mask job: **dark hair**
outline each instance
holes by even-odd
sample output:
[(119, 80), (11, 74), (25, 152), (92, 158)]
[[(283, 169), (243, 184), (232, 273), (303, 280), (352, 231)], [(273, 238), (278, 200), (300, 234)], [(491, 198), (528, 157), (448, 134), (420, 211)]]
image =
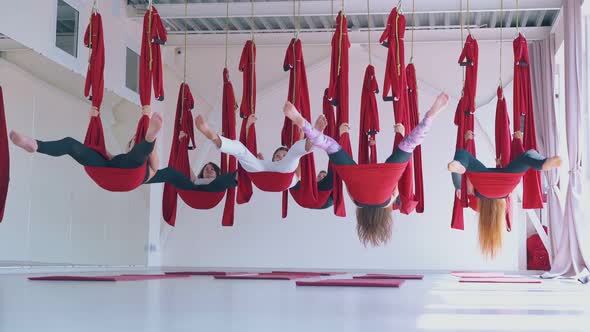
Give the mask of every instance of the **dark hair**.
[(216, 174), (216, 176), (220, 176), (221, 174), (221, 170), (219, 166), (212, 162), (209, 162), (205, 164), (200, 171), (197, 177), (198, 178), (202, 179), (204, 176), (203, 174), (205, 169), (208, 165), (211, 165), (213, 168)]
[(386, 207), (362, 207), (364, 208), (357, 207), (356, 211), (357, 223), (357, 232), (360, 240), (365, 246), (370, 243), (371, 245), (376, 246), (387, 243), (391, 237), (393, 221), (392, 216), (392, 209), (390, 205)]
[(287, 152), (290, 150), (286, 147), (284, 146), (280, 146), (282, 147), (277, 148), (273, 153), (271, 161), (274, 161), (275, 157), (278, 152), (283, 151)]
[(323, 170), (321, 170), (318, 174), (318, 175), (323, 173), (326, 174), (327, 174), (327, 171)]

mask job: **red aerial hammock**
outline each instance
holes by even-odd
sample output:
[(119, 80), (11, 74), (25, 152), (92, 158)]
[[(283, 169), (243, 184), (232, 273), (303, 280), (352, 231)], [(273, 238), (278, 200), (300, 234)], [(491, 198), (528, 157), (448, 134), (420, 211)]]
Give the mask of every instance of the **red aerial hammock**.
[[(501, 84), (499, 85), (497, 92), (498, 97), (497, 101), (495, 123), (495, 137), (496, 159), (496, 166), (504, 168), (510, 163), (511, 150), (510, 139), (510, 126), (506, 102)], [(510, 194), (506, 198), (507, 207), (506, 205), (506, 218), (507, 230), (511, 231), (511, 220), (512, 202)]]
[(9, 179), (9, 166), (10, 166), (8, 142), (7, 130), (3, 96), (2, 88), (0, 85), (0, 222), (2, 222), (4, 214), (6, 200), (8, 191)]
[[(85, 139), (84, 144), (101, 154), (104, 158), (109, 159), (106, 149), (102, 124), (99, 113), (104, 93), (104, 67), (105, 59), (104, 40), (101, 15), (94, 8), (84, 38), (84, 44), (89, 48), (90, 56), (86, 81), (85, 92), (85, 96), (89, 97), (90, 90), (92, 93), (91, 98), (93, 107), (98, 111), (96, 115), (91, 116)], [(103, 167), (93, 167), (85, 166), (84, 169), (97, 185), (108, 191), (123, 192), (133, 190), (143, 183), (146, 172), (146, 164), (144, 163), (141, 167), (127, 169)], [(135, 144), (144, 139), (149, 123), (149, 117), (144, 114), (140, 119), (136, 130), (135, 139)]]
[[(239, 140), (243, 144), (255, 155), (257, 155), (257, 148), (255, 124), (252, 124), (248, 130), (247, 126), (248, 118), (251, 114), (255, 114), (256, 94), (256, 76), (255, 69), (256, 47), (253, 40), (248, 40), (243, 49), (239, 65), (239, 69), (243, 74), (243, 93), (240, 108), (240, 114), (242, 121)], [(252, 182), (247, 172), (242, 167), (238, 165), (238, 178), (237, 201), (238, 204), (249, 202), (253, 193), (252, 188)]]
[(167, 40), (166, 31), (157, 10), (152, 4), (150, 0), (143, 22), (142, 38), (139, 71), (139, 93), (142, 106), (150, 105), (151, 101), (151, 87), (153, 83), (154, 95), (156, 99), (162, 101), (164, 98), (162, 60), (160, 45), (164, 44)]
[[(515, 137), (512, 142), (512, 159), (529, 149), (537, 149), (535, 124), (534, 121), (530, 75), (530, 64), (527, 39), (520, 33), (513, 43), (514, 57), (514, 79), (513, 88), (514, 92), (513, 121), (513, 128), (514, 132), (521, 131), (523, 134), (523, 141)], [(543, 203), (540, 176), (540, 172), (533, 169), (531, 169), (525, 173), (523, 180), (523, 209), (530, 209), (543, 208)], [(521, 122), (521, 117), (524, 117), (524, 123)]]
[[(464, 149), (476, 156), (475, 144), (473, 139), (466, 140), (465, 136), (468, 131), (474, 132), (475, 129), (474, 124), (475, 102), (477, 87), (477, 81), (479, 54), (479, 50), (477, 41), (470, 32), (463, 46), (462, 52), (459, 58), (458, 62), (460, 66), (465, 67), (465, 79), (463, 84), (462, 95), (457, 107), (455, 115), (454, 122), (457, 127), (456, 149)], [(455, 195), (451, 227), (455, 229), (464, 229), (463, 208), (470, 207), (477, 211), (477, 198), (473, 195), (467, 194), (467, 176), (462, 177), (461, 194), (460, 198)], [(464, 21), (461, 16), (461, 23)]]
[[(413, 0), (411, 46), (411, 51), (410, 62), (406, 68), (408, 91), (408, 111), (410, 127), (410, 132), (418, 125), (419, 121), (418, 87), (417, 81), (416, 70), (413, 62), (414, 46), (415, 14), (415, 6)], [(418, 145), (413, 152), (414, 172), (415, 198), (418, 202), (416, 208), (416, 212), (420, 213), (424, 213), (424, 185), (422, 163), (422, 146)]]
[[(307, 121), (311, 121), (311, 113), (308, 86), (301, 40), (295, 36), (291, 41), (286, 51), (283, 65), (283, 69), (290, 72), (288, 99)], [(307, 154), (301, 158), (300, 162), (301, 176), (301, 187), (297, 190), (289, 190), (296, 201), (304, 207), (309, 206), (323, 206), (330, 195), (326, 195), (324, 202), (319, 202), (315, 164), (313, 154)], [(289, 148), (296, 142), (301, 139), (300, 131), (295, 127), (291, 120), (285, 117), (281, 135), (281, 144)], [(282, 217), (286, 219), (288, 204), (288, 191), (283, 192)]]
[[(384, 78), (383, 99), (387, 101), (393, 101), (394, 115), (396, 123), (401, 123), (409, 133), (412, 128), (410, 120), (409, 107), (408, 85), (406, 73), (405, 58), (404, 36), (406, 28), (406, 21), (405, 17), (398, 8), (393, 8), (388, 18), (387, 26), (380, 38), (380, 43), (384, 46), (388, 48), (386, 67)], [(400, 212), (407, 214), (413, 212), (418, 204), (414, 194), (413, 183), (414, 179), (413, 172), (414, 166), (411, 159), (399, 182), (399, 195), (401, 203)], [(403, 137), (398, 133), (396, 133), (394, 144), (394, 150)], [(389, 96), (390, 89), (392, 94)]]
[[(375, 94), (379, 91), (378, 85), (375, 74), (375, 68), (370, 64), (366, 67), (363, 84), (361, 99), (360, 122), (359, 138), (358, 157), (358, 163), (360, 164), (377, 163), (376, 135), (379, 131), (379, 117), (376, 98)], [(372, 140), (373, 144), (369, 144)]]
[[(169, 160), (169, 166), (178, 170), (190, 179), (190, 162), (188, 154), (188, 150), (195, 148), (195, 144), (192, 113), (191, 111), (194, 107), (194, 100), (189, 87), (186, 83), (181, 83), (179, 93), (173, 133), (171, 150)], [(211, 192), (192, 190), (184, 190), (178, 189), (169, 183), (164, 184), (163, 205), (163, 216), (165, 221), (172, 226), (175, 226), (177, 203), (177, 197), (180, 196), (183, 201), (189, 206), (194, 209), (210, 209), (219, 204), (225, 195), (225, 192)], [(233, 225), (233, 204), (229, 204), (229, 208), (225, 209), (222, 223), (225, 227)], [(180, 139), (179, 137), (181, 131), (187, 135)], [(227, 168), (227, 165), (221, 165), (226, 167), (224, 173), (228, 171), (236, 171)], [(225, 121), (227, 117), (224, 109), (223, 120)], [(230, 116), (234, 117), (233, 108), (230, 111)], [(235, 138), (235, 123), (234, 121), (233, 135)], [(228, 201), (234, 202), (228, 194)], [(192, 142), (192, 148), (188, 145)]]
[[(341, 124), (349, 122), (349, 59), (348, 52), (350, 47), (350, 43), (348, 35), (348, 24), (343, 9), (337, 14), (335, 32), (332, 38), (331, 47), (331, 56), (330, 79), (327, 95), (328, 100), (336, 106), (336, 123), (335, 130), (337, 131)], [(334, 176), (333, 195), (335, 211), (337, 216), (345, 216), (346, 214), (344, 202), (343, 187), (342, 181), (339, 175), (335, 174)], [(342, 135), (338, 140), (343, 149), (352, 155), (350, 140), (349, 135)]]

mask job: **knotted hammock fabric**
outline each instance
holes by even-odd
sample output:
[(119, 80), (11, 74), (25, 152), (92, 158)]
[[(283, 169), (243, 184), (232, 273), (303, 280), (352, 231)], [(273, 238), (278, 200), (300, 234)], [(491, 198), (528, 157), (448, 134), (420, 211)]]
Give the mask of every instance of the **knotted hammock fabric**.
[[(248, 40), (243, 48), (238, 69), (243, 73), (243, 93), (240, 108), (240, 114), (242, 121), (239, 139), (241, 143), (245, 145), (252, 154), (257, 155), (256, 129), (254, 123), (247, 129), (247, 122), (250, 115), (255, 113), (256, 101), (256, 70), (255, 66), (256, 60), (256, 47), (253, 40)], [(237, 203), (241, 204), (249, 202), (253, 193), (252, 182), (247, 172), (242, 167), (238, 165), (238, 176)]]
[(327, 126), (324, 130), (324, 134), (335, 139), (338, 139), (338, 137), (334, 112), (334, 108), (328, 97), (328, 89), (326, 88), (324, 92), (323, 101), (323, 105), (322, 112), (325, 117), (327, 122)]
[[(467, 38), (458, 61), (461, 66), (466, 67), (465, 74), (465, 79), (461, 98), (459, 102), (455, 113), (454, 122), (457, 126), (456, 149), (464, 149), (476, 156), (475, 144), (473, 139), (465, 141), (465, 135), (467, 131), (475, 132), (474, 122), (475, 102), (477, 87), (477, 82), (479, 51), (477, 40), (470, 34)], [(461, 196), (460, 198), (455, 195), (452, 219), (450, 228), (464, 230), (463, 208), (470, 207), (477, 211), (477, 198), (473, 195), (467, 194), (467, 177), (463, 176), (461, 187)]]
[[(410, 126), (410, 131), (414, 129), (418, 124), (419, 122), (418, 86), (415, 67), (413, 63), (410, 63), (406, 68), (408, 84), (408, 110)], [(418, 145), (413, 152), (414, 179), (415, 191), (415, 200), (417, 200), (416, 212), (420, 213), (424, 213), (424, 185), (422, 163), (422, 152), (421, 145)]]
[[(347, 19), (343, 11), (339, 11), (336, 21), (335, 33), (332, 38), (331, 45), (331, 56), (330, 77), (327, 95), (327, 99), (334, 105), (336, 105), (336, 123), (334, 131), (341, 146), (352, 156), (349, 134), (340, 136), (338, 131), (341, 124), (345, 123), (349, 123), (349, 54), (350, 42), (348, 34), (348, 26)], [(333, 194), (335, 214), (342, 217), (346, 216), (344, 201), (342, 180), (337, 173), (334, 173), (334, 179)]]
[(104, 77), (105, 55), (104, 41), (102, 19), (100, 13), (96, 12), (91, 14), (90, 22), (85, 32), (84, 39), (84, 43), (89, 49), (90, 57), (85, 84), (84, 93), (85, 97), (90, 97), (93, 106), (99, 109), (102, 103), (104, 92)]
[[(377, 80), (376, 81), (375, 69), (371, 64), (366, 67), (363, 83), (361, 98), (360, 123), (358, 155), (358, 164), (373, 164), (377, 163), (376, 134), (380, 131), (379, 124), (379, 117), (376, 96), (379, 90)], [(371, 145), (369, 141), (373, 141), (376, 143)]]
[(0, 222), (2, 222), (4, 214), (6, 200), (8, 191), (9, 179), (9, 168), (10, 164), (6, 121), (5, 114), (3, 95), (2, 87), (0, 85)]
[[(289, 83), (288, 99), (307, 121), (311, 122), (311, 115), (309, 94), (307, 78), (301, 40), (293, 37), (286, 51), (283, 65), (283, 69), (290, 72)], [(295, 195), (304, 195), (306, 204), (308, 202), (315, 206), (318, 199), (318, 192), (314, 158), (313, 154), (307, 154), (301, 158), (300, 162), (301, 178), (301, 184), (299, 189)], [(301, 138), (300, 131), (295, 127), (291, 120), (285, 117), (281, 135), (281, 144), (289, 148)], [(282, 203), (282, 217), (286, 219), (288, 207), (288, 191), (284, 191)]]
[[(223, 74), (223, 79), (224, 85), (223, 90), (222, 113), (222, 135), (232, 140), (236, 140), (236, 121), (235, 112), (237, 108), (233, 86), (230, 79), (228, 69), (224, 67)], [(234, 222), (234, 215), (236, 196), (236, 191), (235, 186), (227, 189), (227, 194), (222, 221), (222, 226), (233, 226)], [(235, 157), (221, 153), (221, 171), (226, 174), (234, 172), (237, 170), (237, 162)]]
[[(181, 83), (179, 90), (174, 126), (171, 150), (169, 158), (169, 167), (173, 167), (189, 178), (191, 170), (188, 151), (195, 147), (194, 131), (191, 111), (194, 107), (194, 100), (189, 86), (185, 83)], [(226, 192), (211, 192), (192, 190), (182, 190), (176, 188), (167, 182), (164, 186), (163, 203), (163, 216), (165, 221), (171, 226), (175, 225), (177, 206), (177, 198), (179, 195), (185, 203), (192, 208), (197, 209), (211, 209), (220, 203)], [(233, 222), (233, 216), (226, 216), (226, 212), (234, 213), (232, 208), (228, 210), (224, 210), (224, 220), (227, 219)], [(187, 135), (182, 138), (179, 138), (181, 130)], [(189, 147), (189, 143), (192, 143), (192, 147)]]
[[(101, 42), (103, 34), (102, 24), (98, 13), (92, 15), (85, 37), (85, 45), (92, 48), (91, 55), (88, 72), (92, 75), (91, 80), (93, 106), (100, 110), (104, 90), (97, 87), (104, 87), (104, 80), (103, 76), (104, 64), (104, 58), (99, 57), (105, 54), (103, 41)], [(105, 190), (117, 192), (124, 192), (133, 190), (144, 182), (146, 171), (146, 163), (138, 167), (129, 169), (104, 167), (84, 167), (85, 171), (93, 180), (98, 185)], [(99, 115), (97, 116), (91, 116), (85, 137), (84, 144), (101, 154), (104, 158), (109, 159), (105, 145), (104, 135), (102, 123)], [(143, 140), (149, 126), (149, 116), (143, 115), (140, 119), (136, 131), (134, 141), (137, 143)], [(95, 36), (99, 36), (97, 40), (94, 40)]]
[[(397, 8), (394, 7), (388, 18), (388, 22), (386, 27), (380, 38), (380, 43), (388, 49), (384, 79), (383, 94), (383, 99), (387, 101), (393, 101), (394, 115), (396, 123), (401, 123), (409, 134), (412, 128), (410, 120), (409, 109), (408, 85), (406, 73), (404, 36), (406, 28), (406, 21), (405, 16), (400, 13)], [(418, 203), (414, 194), (414, 178), (413, 174), (414, 166), (412, 160), (410, 160), (406, 169), (400, 179), (399, 184), (399, 195), (401, 203), (399, 207), (394, 204), (394, 208), (399, 208), (401, 213), (409, 214), (415, 210)], [(396, 148), (403, 138), (402, 134), (396, 133), (393, 148)], [(392, 96), (388, 96), (391, 89)]]
[[(504, 168), (510, 163), (511, 149), (510, 136), (510, 126), (509, 119), (505, 97), (504, 96), (502, 87), (500, 86), (497, 90), (497, 101), (495, 121), (495, 138), (496, 160), (496, 166)], [(506, 199), (506, 218), (507, 230), (511, 231), (511, 213), (512, 207), (511, 194)]]
[(139, 71), (139, 92), (141, 104), (143, 106), (151, 104), (151, 87), (153, 83), (154, 97), (160, 101), (164, 99), (162, 60), (160, 45), (165, 43), (167, 39), (166, 31), (156, 8), (152, 5), (146, 12), (144, 16)]
[[(514, 93), (513, 118), (513, 131), (523, 131), (523, 141), (514, 137), (512, 143), (512, 158), (515, 158), (522, 153), (530, 149), (537, 150), (536, 134), (533, 110), (530, 69), (530, 63), (528, 47), (528, 43), (525, 37), (521, 34), (513, 41), (514, 61), (514, 80), (513, 89)], [(543, 203), (540, 176), (540, 171), (531, 169), (525, 173), (523, 180), (523, 209), (530, 209), (543, 208)], [(524, 123), (521, 123), (521, 117), (524, 117)]]

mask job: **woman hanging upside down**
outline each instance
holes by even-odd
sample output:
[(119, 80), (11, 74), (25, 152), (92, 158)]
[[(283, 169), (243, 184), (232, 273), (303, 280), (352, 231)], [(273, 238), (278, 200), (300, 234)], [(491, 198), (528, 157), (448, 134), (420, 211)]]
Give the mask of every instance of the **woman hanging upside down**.
[[(357, 231), (360, 239), (363, 244), (369, 243), (375, 246), (386, 243), (391, 237), (392, 223), (392, 207), (398, 195), (397, 190), (397, 183), (407, 164), (415, 147), (422, 143), (431, 126), (434, 119), (440, 111), (446, 108), (448, 101), (448, 96), (444, 93), (439, 95), (434, 103), (423, 119), (413, 131), (403, 139), (385, 163), (357, 165), (335, 140), (321, 133), (327, 123), (324, 117), (320, 115), (315, 129), (293, 108), (284, 109), (285, 115), (301, 128), (311, 143), (327, 152), (330, 160), (335, 166), (337, 172), (346, 184), (350, 196), (357, 206), (356, 214), (357, 218)], [(403, 135), (405, 130), (400, 123), (395, 126), (397, 132)], [(348, 124), (341, 125), (341, 131), (348, 132)]]
[[(541, 171), (545, 171), (557, 168), (561, 165), (561, 159), (557, 156), (549, 158), (542, 157), (536, 150), (529, 150), (518, 156), (504, 168), (489, 168), (484, 165), (466, 150), (456, 150), (454, 160), (448, 164), (448, 169), (452, 174), (453, 183), (457, 191), (457, 195), (460, 195), (461, 183), (461, 174), (465, 174), (467, 178), (467, 192), (478, 197), (479, 224), (479, 241), (481, 250), (484, 255), (494, 258), (502, 244), (502, 232), (504, 227), (506, 214), (506, 198), (514, 189), (526, 171), (530, 168)], [(493, 182), (485, 184), (477, 182), (479, 173), (486, 173), (487, 182)], [(465, 141), (473, 139), (473, 133), (469, 130), (465, 135)], [(511, 177), (505, 177), (509, 174), (515, 174)], [(522, 136), (514, 135), (522, 140)]]
[[(56, 157), (65, 155), (69, 155), (81, 165), (91, 167), (97, 167), (130, 169), (139, 167), (145, 163), (147, 164), (146, 171), (145, 182), (155, 175), (158, 165), (158, 156), (154, 148), (156, 137), (162, 126), (162, 116), (158, 113), (153, 113), (150, 118), (149, 127), (145, 135), (145, 139), (135, 145), (126, 153), (113, 156), (107, 152), (109, 158), (106, 158), (95, 150), (72, 138), (68, 137), (55, 141), (43, 141), (37, 140), (14, 131), (10, 131), (10, 138), (13, 143), (28, 152), (32, 153), (36, 152)], [(94, 106), (90, 112), (90, 116), (96, 116), (97, 112)], [(149, 109), (144, 109), (144, 113), (149, 113)]]
[[(221, 152), (235, 156), (241, 166), (248, 174), (256, 186), (263, 190), (267, 191), (280, 192), (288, 189), (296, 185), (298, 181), (296, 174), (300, 158), (310, 152), (312, 147), (311, 144), (306, 144), (306, 139), (298, 140), (289, 150), (285, 147), (279, 147), (273, 154), (271, 161), (264, 160), (261, 155), (255, 156), (240, 142), (236, 140), (231, 140), (215, 133), (211, 130), (204, 119), (200, 115), (195, 118), (195, 124), (198, 130), (214, 143)], [(250, 116), (248, 120), (247, 129), (256, 121), (255, 116)], [(291, 103), (286, 102), (284, 107), (294, 107)]]

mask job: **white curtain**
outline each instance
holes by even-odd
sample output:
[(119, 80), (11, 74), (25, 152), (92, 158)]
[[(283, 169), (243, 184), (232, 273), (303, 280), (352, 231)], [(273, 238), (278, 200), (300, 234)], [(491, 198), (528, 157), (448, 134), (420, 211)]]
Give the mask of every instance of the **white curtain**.
[[(554, 156), (559, 155), (560, 142), (555, 108), (554, 97), (555, 51), (555, 39), (553, 34), (543, 41), (537, 41), (530, 44), (530, 53), (532, 88), (535, 119), (537, 126), (537, 139), (539, 152), (545, 156)], [(556, 256), (559, 241), (562, 235), (563, 219), (563, 207), (559, 185), (559, 170), (555, 169), (544, 173), (547, 184), (547, 203), (545, 207), (547, 214), (550, 242), (550, 248), (547, 248), (552, 258)]]
[(553, 261), (551, 271), (544, 274), (543, 277), (577, 277), (584, 281), (588, 281), (590, 257), (590, 232), (589, 221), (585, 219), (582, 204), (583, 186), (585, 181), (582, 169), (583, 149), (581, 143), (588, 144), (581, 139), (583, 134), (581, 128), (584, 117), (583, 112), (587, 112), (584, 99), (585, 95), (583, 76), (584, 64), (583, 36), (581, 8), (582, 0), (564, 0), (563, 11), (565, 63), (566, 134), (569, 160), (570, 164), (569, 181), (566, 198), (563, 232), (558, 246), (557, 255)]

